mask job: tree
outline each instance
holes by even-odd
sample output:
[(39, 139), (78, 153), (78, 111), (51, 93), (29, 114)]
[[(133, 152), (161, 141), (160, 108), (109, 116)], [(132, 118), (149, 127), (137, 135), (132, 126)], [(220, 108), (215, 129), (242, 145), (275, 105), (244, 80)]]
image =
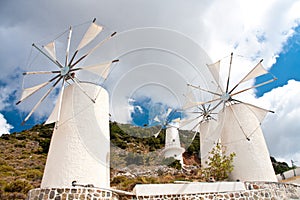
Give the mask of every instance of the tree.
[(228, 155), (226, 154), (225, 147), (218, 143), (212, 150), (209, 157), (208, 156), (208, 161), (205, 163), (209, 166), (203, 169), (203, 171), (206, 179), (208, 180), (212, 178), (217, 181), (219, 181), (227, 179), (229, 175), (233, 170), (234, 166), (233, 165), (233, 159), (237, 155), (233, 152)]

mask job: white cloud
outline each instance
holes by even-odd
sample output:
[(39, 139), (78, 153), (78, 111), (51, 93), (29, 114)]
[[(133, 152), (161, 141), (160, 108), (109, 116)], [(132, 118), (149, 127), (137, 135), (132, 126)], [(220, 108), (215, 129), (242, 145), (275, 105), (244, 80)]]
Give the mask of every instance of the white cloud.
[(298, 2), (291, 0), (285, 2), (278, 0), (270, 0), (262, 2), (257, 0), (252, 1), (231, 1), (230, 3), (221, 1), (214, 1), (211, 6), (207, 9), (203, 19), (208, 30), (206, 30), (209, 34), (209, 39), (204, 41), (203, 44), (210, 55), (216, 59), (220, 58), (229, 52), (233, 51), (238, 54), (251, 57), (255, 56), (265, 59), (265, 65), (269, 68), (275, 61), (276, 56), (282, 51), (282, 45), (293, 32), (292, 28), (296, 26), (300, 16), (299, 12), (295, 12), (295, 8), (300, 6)]
[(11, 133), (9, 132), (13, 127), (13, 126), (7, 123), (7, 121), (1, 113), (0, 114), (0, 136), (3, 134), (7, 134)]
[(291, 160), (291, 159), (300, 161), (300, 144), (299, 146), (300, 136), (299, 132), (300, 128), (300, 122), (299, 124), (300, 115), (300, 89), (300, 82), (290, 80), (287, 85), (274, 89), (266, 94), (257, 100), (264, 102), (265, 106), (275, 111), (275, 114), (268, 114), (266, 118), (263, 123), (263, 129), (270, 152), (270, 154), (276, 157), (282, 158), (287, 162)]

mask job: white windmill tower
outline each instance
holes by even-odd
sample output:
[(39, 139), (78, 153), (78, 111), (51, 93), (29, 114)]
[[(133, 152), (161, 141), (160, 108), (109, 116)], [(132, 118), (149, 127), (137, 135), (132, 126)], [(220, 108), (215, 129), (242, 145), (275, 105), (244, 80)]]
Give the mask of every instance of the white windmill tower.
[[(184, 111), (190, 115), (188, 120), (184, 121), (183, 122), (181, 127), (187, 129), (195, 133), (194, 134), (192, 141), (197, 136), (195, 135), (199, 133), (200, 141), (200, 147), (199, 156), (201, 163), (201, 167), (206, 167), (209, 155), (209, 154), (219, 141), (220, 139), (220, 135), (216, 129), (217, 125), (218, 127), (218, 123), (216, 119), (216, 112), (214, 112), (214, 108), (211, 108), (211, 104), (207, 105), (209, 106), (204, 105), (196, 106), (194, 110), (194, 111), (185, 110), (187, 111)], [(188, 128), (188, 127), (192, 127), (193, 128)]]
[(157, 122), (161, 124), (161, 128), (155, 135), (156, 138), (162, 129), (166, 129), (165, 142), (165, 146), (162, 152), (165, 158), (169, 158), (172, 157), (180, 162), (183, 167), (183, 159), (182, 154), (184, 153), (185, 149), (181, 146), (179, 134), (179, 128), (180, 118), (177, 118), (173, 119), (172, 117), (176, 111), (171, 109), (172, 108), (168, 108), (165, 114), (160, 118), (157, 116), (153, 119)]
[(204, 102), (197, 102), (193, 105), (201, 105), (213, 103), (216, 103), (213, 109), (219, 109), (218, 120), (218, 126), (212, 131), (217, 131), (219, 135), (222, 144), (226, 146), (228, 152), (235, 152), (236, 156), (234, 159), (234, 169), (230, 176), (231, 179), (236, 180), (246, 180), (250, 181), (254, 180), (259, 181), (277, 181), (270, 159), (269, 153), (265, 141), (263, 134), (260, 127), (261, 122), (267, 113), (272, 111), (267, 110), (239, 100), (235, 99), (235, 96), (241, 93), (258, 87), (276, 80), (275, 77), (265, 82), (235, 92), (235, 89), (242, 83), (268, 73), (262, 66), (262, 60), (243, 78), (229, 91), (230, 76), (233, 54), (231, 54), (228, 76), (225, 90), (222, 89), (222, 84), (219, 78), (220, 65), (220, 61), (208, 66), (218, 86), (218, 92), (208, 91), (200, 87), (194, 87), (202, 91), (208, 92), (216, 96), (212, 100)]
[(199, 135), (200, 143), (199, 156), (201, 163), (202, 168), (207, 166), (207, 164), (209, 155), (211, 151), (216, 145), (220, 139), (220, 134), (216, 129), (219, 124), (217, 120), (217, 114), (218, 114), (215, 110), (218, 105), (213, 106), (212, 104), (204, 105), (206, 104), (200, 104), (196, 102), (195, 97), (196, 94), (193, 91), (194, 88), (198, 89), (199, 88), (192, 85), (188, 84), (187, 92), (184, 96), (186, 97), (186, 101), (183, 107), (184, 112), (186, 116), (186, 119), (181, 121), (181, 128), (192, 131), (194, 134), (192, 140), (193, 141), (198, 133)]
[[(57, 85), (61, 82), (61, 87), (58, 99), (54, 109), (45, 124), (55, 122), (55, 127), (51, 141), (42, 181), (41, 188), (54, 188), (71, 187), (74, 181), (82, 185), (91, 184), (97, 187), (110, 188), (110, 173), (109, 168), (110, 146), (109, 121), (109, 99), (108, 92), (100, 86), (91, 82), (83, 82), (74, 75), (80, 71), (86, 71), (98, 76), (103, 80), (108, 76), (111, 64), (119, 60), (110, 61), (102, 64), (98, 64), (87, 66), (81, 66), (83, 61), (102, 44), (114, 36), (116, 32), (110, 35), (99, 43), (95, 44), (90, 50), (85, 50), (87, 45), (93, 45), (91, 44), (103, 29), (103, 27), (96, 24), (94, 19), (76, 47), (71, 44), (71, 40), (73, 28), (71, 26), (67, 35), (67, 42), (65, 54), (62, 62), (56, 58), (62, 55), (56, 55), (56, 45), (62, 45), (55, 40), (41, 47), (34, 44), (33, 45), (49, 64), (56, 66), (59, 69), (51, 71), (39, 71), (25, 72), (24, 75), (28, 76), (53, 74), (53, 77), (43, 83), (30, 87), (24, 89), (18, 104), (28, 98), (31, 98), (43, 89), (47, 89), (46, 92), (35, 105), (24, 120), (24, 124), (52, 91), (54, 92)], [(70, 55), (71, 49), (74, 49), (74, 53)]]

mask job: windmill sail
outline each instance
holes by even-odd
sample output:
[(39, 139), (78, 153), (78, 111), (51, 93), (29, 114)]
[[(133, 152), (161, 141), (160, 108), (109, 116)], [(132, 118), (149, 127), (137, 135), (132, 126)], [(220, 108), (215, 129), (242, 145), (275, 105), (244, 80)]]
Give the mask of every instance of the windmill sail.
[(54, 108), (52, 112), (49, 116), (48, 118), (44, 124), (49, 124), (57, 122), (56, 123), (59, 121), (57, 120), (58, 118), (58, 108), (60, 103), (61, 105), (60, 99), (58, 99), (57, 103), (56, 103)]
[(109, 63), (99, 64), (83, 67), (82, 70), (84, 70), (89, 71), (98, 75), (99, 76), (104, 77), (102, 78), (106, 79), (109, 73), (111, 64), (113, 63), (111, 62), (107, 62)]
[(53, 42), (55, 41), (51, 42), (44, 46), (44, 48), (55, 61), (56, 59), (56, 53), (55, 46), (55, 42)]
[(94, 23), (92, 23), (86, 32), (82, 39), (77, 48), (77, 50), (79, 50), (86, 46), (88, 44), (102, 31), (103, 27)]
[(215, 147), (218, 142), (220, 138), (220, 133), (216, 128), (219, 124), (218, 122), (214, 120), (209, 120), (211, 121), (206, 121), (201, 123), (199, 127), (200, 135), (200, 150), (201, 166), (206, 166), (206, 161), (208, 161), (209, 154), (214, 147)]
[[(266, 70), (265, 70), (262, 64), (263, 59), (246, 75), (243, 79), (242, 78), (238, 84), (237, 84), (231, 89), (230, 94), (234, 90), (242, 83), (247, 81), (258, 77), (265, 74), (270, 73)], [(273, 80), (265, 82), (266, 84), (275, 80), (277, 79), (274, 78)]]
[(56, 123), (55, 126), (58, 127), (60, 122), (59, 123), (60, 111), (60, 107), (64, 106), (61, 104), (63, 104), (62, 100), (64, 91), (63, 87), (60, 92), (59, 97), (57, 100), (57, 101), (53, 110), (44, 124), (47, 124)]
[(50, 83), (48, 80), (47, 82), (45, 82), (41, 84), (28, 88), (24, 89), (21, 95), (21, 97), (17, 104), (18, 104), (32, 95), (36, 92)]
[(264, 68), (261, 62), (263, 61), (261, 60), (247, 75), (239, 82), (244, 82), (251, 79), (255, 78), (268, 73), (268, 71), (264, 69)]
[(208, 65), (207, 66), (213, 77), (219, 88), (220, 89), (223, 91), (222, 87), (220, 81), (221, 83), (220, 76), (220, 64), (221, 60), (220, 60), (215, 63)]

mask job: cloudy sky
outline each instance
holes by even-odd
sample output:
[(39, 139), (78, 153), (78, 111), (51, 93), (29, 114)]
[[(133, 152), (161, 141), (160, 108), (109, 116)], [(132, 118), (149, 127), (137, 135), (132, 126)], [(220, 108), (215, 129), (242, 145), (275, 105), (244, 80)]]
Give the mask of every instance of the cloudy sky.
[[(5, 0), (0, 2), (0, 65), (1, 69), (0, 78), (0, 134), (18, 131), (29, 127), (37, 121), (32, 119), (29, 126), (20, 126), (23, 117), (20, 113), (20, 108), (14, 105), (19, 97), (23, 79), (21, 72), (25, 71), (31, 49), (31, 43), (38, 41), (42, 41), (65, 30), (68, 26), (85, 22), (94, 18), (110, 31), (125, 32), (136, 28), (155, 27), (173, 31), (188, 38), (202, 48), (212, 60), (217, 60), (230, 54), (230, 52), (247, 57), (255, 64), (256, 60), (264, 59), (263, 65), (279, 79), (270, 85), (249, 93), (249, 99), (258, 104), (268, 109), (274, 110), (276, 114), (268, 115), (263, 124), (263, 129), (271, 155), (290, 164), (291, 159), (298, 161), (297, 165), (300, 165), (300, 126), (299, 122), (300, 116), (300, 16), (300, 2), (295, 0), (268, 0), (264, 1), (252, 0), (239, 1), (235, 0), (227, 1), (207, 0), (150, 0), (89, 0), (85, 1), (73, 0), (60, 1), (56, 0), (47, 1), (29, 0)], [(233, 79), (237, 79), (245, 69), (237, 68), (232, 73)]]

